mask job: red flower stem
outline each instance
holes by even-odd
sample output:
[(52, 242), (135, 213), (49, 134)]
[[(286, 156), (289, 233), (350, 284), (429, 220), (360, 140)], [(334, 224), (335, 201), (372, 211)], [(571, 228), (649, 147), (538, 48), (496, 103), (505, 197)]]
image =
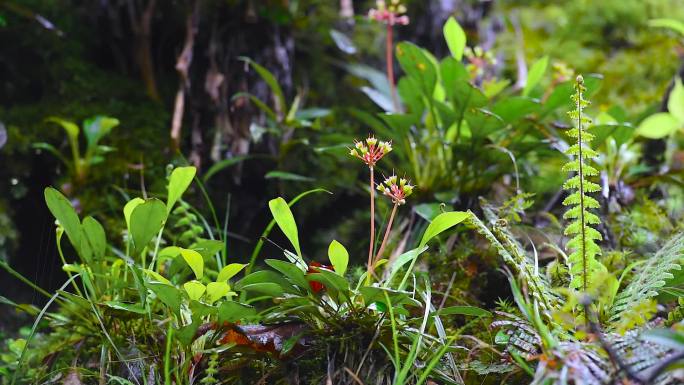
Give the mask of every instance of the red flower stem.
[(377, 254), (376, 255), (374, 260), (374, 264), (378, 262), (386, 246), (391, 230), (394, 218), (397, 210), (398, 204), (395, 203), (392, 210), (382, 242)]
[(373, 271), (373, 253), (374, 249), (375, 227), (375, 209), (374, 200), (375, 196), (374, 179), (374, 170), (373, 166), (369, 166), (370, 172), (370, 242), (368, 258), (368, 268), (366, 280), (368, 285)]
[(386, 42), (386, 57), (387, 75), (393, 106), (395, 112), (398, 112), (399, 108), (399, 105), (396, 92), (394, 80), (393, 59), (393, 26), (388, 23), (387, 25)]

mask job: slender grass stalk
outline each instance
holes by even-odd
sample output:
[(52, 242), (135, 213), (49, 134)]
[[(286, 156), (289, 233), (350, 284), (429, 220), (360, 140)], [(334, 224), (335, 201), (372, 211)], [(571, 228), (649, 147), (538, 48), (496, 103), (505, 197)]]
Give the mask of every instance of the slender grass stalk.
[(17, 368), (13, 375), (10, 385), (15, 385), (17, 378), (17, 376), (20, 372), (21, 367), (23, 363), (24, 358), (29, 345), (38, 327), (39, 322), (43, 318), (49, 307), (59, 296), (61, 291), (63, 290), (80, 275), (76, 274), (68, 279), (60, 288), (54, 295), (50, 296), (50, 299), (42, 309), (36, 318), (33, 325), (29, 335), (26, 339), (26, 342), (22, 350), (17, 363)]
[(169, 322), (166, 339), (166, 343), (164, 359), (164, 385), (172, 385), (171, 376), (171, 364), (170, 360), (171, 344), (173, 336), (173, 328), (171, 322)]
[(38, 286), (20, 273), (13, 269), (7, 262), (0, 260), (0, 268), (2, 268), (10, 274), (19, 280), (32, 288), (47, 298), (51, 298), (53, 296), (45, 290)]

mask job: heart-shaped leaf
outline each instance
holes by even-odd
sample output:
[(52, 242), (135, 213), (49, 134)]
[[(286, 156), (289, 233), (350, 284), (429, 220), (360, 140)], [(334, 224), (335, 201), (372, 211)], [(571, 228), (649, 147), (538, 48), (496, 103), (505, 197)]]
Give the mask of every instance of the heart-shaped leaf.
[(206, 288), (207, 290), (207, 302), (211, 304), (230, 293), (230, 286), (224, 281), (219, 282), (212, 282), (208, 284)]
[(183, 287), (191, 300), (199, 300), (208, 288), (200, 282), (193, 279), (193, 281), (189, 281), (184, 284)]

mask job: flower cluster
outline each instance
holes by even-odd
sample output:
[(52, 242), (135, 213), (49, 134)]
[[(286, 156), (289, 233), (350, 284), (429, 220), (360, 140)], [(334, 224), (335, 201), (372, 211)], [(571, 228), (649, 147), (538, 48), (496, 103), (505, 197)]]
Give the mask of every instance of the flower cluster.
[(393, 175), (388, 178), (382, 183), (377, 186), (377, 190), (392, 199), (392, 202), (397, 205), (401, 205), (405, 204), (405, 198), (411, 195), (413, 191), (414, 186), (409, 183), (407, 179), (403, 178), (399, 178), (395, 175)]
[(368, 14), (369, 19), (392, 26), (396, 24), (401, 25), (405, 25), (409, 24), (409, 17), (403, 14), (406, 12), (406, 7), (400, 3), (400, 0), (391, 0), (388, 6), (384, 0), (376, 0), (376, 8), (370, 10)]
[(350, 155), (360, 159), (370, 167), (374, 167), (377, 162), (388, 153), (393, 150), (390, 142), (378, 141), (375, 137), (371, 136), (364, 141), (359, 141), (355, 142), (355, 148), (350, 149)]
[(483, 50), (481, 46), (475, 46), (474, 48), (466, 47), (464, 51), (464, 54), (468, 60), (469, 64), (467, 65), (467, 69), (472, 78), (476, 78), (481, 77), (485, 74), (485, 70), (489, 67), (495, 66), (498, 63), (492, 52)]

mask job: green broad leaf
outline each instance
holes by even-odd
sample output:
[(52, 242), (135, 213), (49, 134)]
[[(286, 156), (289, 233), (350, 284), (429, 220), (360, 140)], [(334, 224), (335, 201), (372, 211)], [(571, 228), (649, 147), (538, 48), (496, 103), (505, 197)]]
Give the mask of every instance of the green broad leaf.
[(452, 307), (447, 307), (440, 310), (438, 314), (441, 316), (444, 315), (464, 315), (480, 317), (490, 317), (492, 314), (488, 311), (477, 307), (471, 306), (450, 306)]
[(83, 129), (89, 149), (97, 145), (98, 141), (110, 133), (112, 129), (119, 125), (119, 120), (115, 118), (104, 116), (96, 116), (90, 119), (86, 119), (83, 123)]
[(417, 82), (418, 87), (426, 97), (432, 97), (437, 81), (437, 72), (435, 64), (432, 60), (428, 52), (417, 46), (409, 42), (402, 42), (396, 45), (396, 56), (401, 67), (408, 76)]
[(643, 120), (636, 129), (636, 134), (651, 139), (660, 139), (668, 136), (677, 131), (682, 125), (680, 121), (670, 113), (661, 112), (652, 115)]
[(421, 303), (411, 297), (411, 292), (393, 290), (388, 288), (369, 286), (362, 286), (359, 290), (363, 297), (364, 303), (368, 306), (375, 303), (376, 304), (381, 303), (386, 309), (386, 301), (385, 292), (390, 300), (389, 302), (395, 307), (401, 306), (405, 304), (413, 306), (421, 306)]
[(195, 300), (198, 301), (207, 290), (207, 287), (199, 281), (193, 280), (194, 281), (189, 281), (184, 284), (183, 287), (191, 300)]
[(204, 239), (199, 239), (191, 245), (190, 249), (194, 250), (200, 253), (205, 259), (213, 256), (222, 251), (225, 245), (222, 241), (218, 240)]
[(281, 111), (286, 109), (286, 104), (284, 94), (281, 88), (274, 75), (268, 70), (247, 57), (242, 56), (237, 58), (248, 63), (259, 75), (266, 83), (271, 90), (275, 96), (280, 106)]
[(231, 301), (225, 301), (219, 305), (218, 310), (218, 324), (223, 326), (224, 322), (229, 322), (233, 323), (242, 320), (256, 317), (257, 313), (254, 307), (242, 304), (237, 302)]
[(153, 198), (147, 200), (134, 208), (131, 214), (130, 221), (130, 234), (133, 240), (137, 253), (140, 253), (147, 245), (159, 232), (162, 228), (167, 218), (166, 206), (158, 199)]
[(674, 19), (664, 18), (655, 19), (649, 20), (648, 25), (652, 27), (658, 27), (667, 28), (676, 32), (684, 36), (684, 22)]
[(67, 198), (58, 191), (51, 187), (47, 187), (44, 191), (44, 195), (46, 203), (50, 211), (64, 229), (71, 243), (78, 252), (81, 244), (81, 222), (76, 212)]
[(263, 177), (266, 179), (277, 179), (293, 181), (299, 181), (306, 182), (313, 181), (316, 179), (308, 177), (292, 173), (281, 171), (270, 171)]
[(684, 126), (684, 87), (682, 84), (682, 79), (676, 76), (674, 86), (669, 96), (668, 103), (668, 109), (669, 113), (673, 115), (680, 122), (680, 126)]
[(106, 301), (104, 304), (112, 309), (121, 310), (138, 314), (145, 314), (147, 313), (146, 309), (138, 304), (132, 304), (124, 303), (117, 301)]
[(181, 254), (181, 248), (177, 246), (167, 246), (159, 251), (157, 257), (159, 261), (160, 262), (161, 262), (166, 259), (171, 259), (175, 258)]
[(127, 202), (123, 210), (124, 216), (126, 223), (127, 228), (130, 232), (130, 221), (131, 215), (134, 209), (141, 204), (145, 202), (142, 198), (137, 197)]
[(548, 65), (549, 60), (549, 56), (545, 56), (535, 62), (531, 67), (528, 73), (527, 80), (522, 92), (522, 96), (527, 96), (540, 82), (545, 72)]
[(447, 212), (439, 215), (429, 224), (419, 244), (419, 248), (421, 248), (427, 244), (433, 238), (444, 231), (460, 223), (467, 219), (469, 214), (466, 212)]
[(218, 275), (216, 282), (225, 282), (227, 281), (236, 275), (248, 265), (246, 264), (232, 263), (222, 268)]
[(390, 268), (390, 275), (387, 281), (388, 283), (392, 281), (393, 277), (397, 274), (402, 267), (408, 263), (414, 260), (421, 254), (429, 248), (426, 245), (421, 247), (410, 250), (400, 255), (394, 262)]
[(94, 260), (102, 260), (105, 255), (107, 244), (106, 237), (104, 229), (100, 223), (92, 217), (89, 216), (84, 219), (82, 225), (83, 233), (87, 239), (93, 254)]
[(285, 279), (282, 275), (270, 270), (262, 270), (249, 274), (235, 283), (234, 287), (240, 291), (243, 287), (247, 285), (262, 283), (270, 283), (278, 285), (281, 289), (279, 290), (293, 294), (298, 294), (299, 292), (292, 285), (292, 283)]
[(525, 97), (514, 96), (512, 97), (503, 98), (492, 107), (492, 112), (508, 123), (513, 123), (530, 114), (538, 112), (541, 106), (537, 100)]
[(156, 282), (172, 286), (172, 283), (167, 279), (160, 274), (154, 271), (146, 269), (144, 269), (143, 272), (155, 280), (150, 282)]
[(220, 282), (211, 282), (207, 285), (206, 289), (207, 297), (207, 302), (212, 304), (221, 298), (224, 297), (230, 293), (230, 287), (227, 282), (224, 281)]
[(146, 285), (157, 297), (160, 301), (170, 308), (170, 309), (180, 320), (180, 308), (182, 300), (182, 295), (180, 291), (174, 287), (163, 283), (158, 283), (148, 282)]
[(179, 167), (174, 169), (171, 174), (168, 187), (167, 211), (170, 212), (177, 201), (181, 198), (182, 194), (186, 191), (196, 174), (196, 168), (191, 166)]
[(190, 311), (191, 311), (193, 320), (199, 320), (204, 317), (216, 314), (218, 308), (199, 302), (200, 301), (191, 300), (189, 304)]
[(330, 243), (328, 250), (329, 259), (333, 266), (336, 273), (343, 277), (347, 269), (349, 259), (349, 255), (347, 250), (342, 244), (335, 240)]
[(186, 249), (181, 248), (180, 252), (182, 257), (187, 264), (191, 268), (197, 279), (202, 279), (204, 270), (204, 260), (202, 256), (197, 251)]
[(464, 31), (460, 25), (453, 17), (449, 17), (443, 28), (443, 34), (446, 41), (448, 47), (453, 57), (458, 60), (462, 60), (463, 53), (466, 45), (466, 35)]
[(332, 291), (333, 296), (336, 294), (344, 300), (349, 299), (349, 285), (346, 279), (333, 272), (321, 269), (316, 273), (312, 273), (305, 276), (308, 281), (315, 281), (323, 284), (328, 291)]
[(255, 283), (242, 286), (240, 290), (248, 292), (253, 292), (273, 297), (281, 297), (284, 293), (283, 288), (279, 285), (274, 283), (267, 282)]
[(510, 85), (510, 80), (506, 79), (491, 79), (483, 81), (482, 86), (482, 90), (485, 96), (490, 99), (497, 95)]
[(185, 347), (189, 347), (192, 343), (202, 321), (197, 320), (193, 320), (191, 324), (181, 327), (174, 333), (174, 337)]
[(289, 262), (273, 259), (268, 259), (264, 262), (268, 265), (282, 274), (287, 278), (294, 284), (303, 289), (307, 289), (309, 286), (304, 273), (301, 269), (294, 264)]
[(269, 208), (278, 226), (292, 244), (299, 258), (303, 256), (302, 255), (299, 243), (297, 226), (291, 210), (287, 203), (283, 198), (280, 197), (269, 201)]
[(54, 123), (62, 127), (70, 138), (73, 141), (77, 140), (79, 135), (80, 130), (78, 126), (74, 123), (57, 117), (50, 117), (45, 120), (47, 122)]

